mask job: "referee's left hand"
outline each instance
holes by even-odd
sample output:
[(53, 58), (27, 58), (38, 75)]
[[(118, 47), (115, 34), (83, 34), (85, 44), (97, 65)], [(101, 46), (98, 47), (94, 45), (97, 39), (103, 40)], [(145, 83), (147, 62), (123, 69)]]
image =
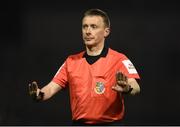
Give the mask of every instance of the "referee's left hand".
[(130, 88), (130, 85), (128, 83), (128, 78), (122, 73), (118, 71), (116, 74), (116, 83), (113, 87), (112, 85), (112, 89), (118, 92), (128, 92)]

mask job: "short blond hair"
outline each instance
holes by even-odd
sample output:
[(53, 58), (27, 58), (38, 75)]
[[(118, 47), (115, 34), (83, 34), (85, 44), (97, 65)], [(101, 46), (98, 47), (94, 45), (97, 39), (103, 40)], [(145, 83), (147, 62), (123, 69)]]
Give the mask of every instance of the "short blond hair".
[(99, 9), (91, 9), (87, 10), (84, 14), (84, 17), (83, 18), (87, 16), (101, 16), (103, 19), (104, 23), (106, 27), (110, 28), (110, 21), (108, 16), (107, 13)]

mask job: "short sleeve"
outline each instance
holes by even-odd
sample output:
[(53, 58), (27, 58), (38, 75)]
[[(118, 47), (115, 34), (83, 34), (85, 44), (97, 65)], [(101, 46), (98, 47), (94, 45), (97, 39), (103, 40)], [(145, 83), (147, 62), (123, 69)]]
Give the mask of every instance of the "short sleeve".
[(56, 83), (64, 88), (67, 84), (68, 81), (66, 80), (68, 79), (67, 76), (67, 59), (60, 67), (59, 69), (53, 78), (52, 81)]
[(124, 74), (129, 78), (133, 78), (140, 79), (140, 77), (135, 67), (131, 61), (124, 55), (123, 54), (123, 58), (122, 56), (119, 62), (120, 62), (119, 66), (120, 65), (119, 67), (120, 71)]

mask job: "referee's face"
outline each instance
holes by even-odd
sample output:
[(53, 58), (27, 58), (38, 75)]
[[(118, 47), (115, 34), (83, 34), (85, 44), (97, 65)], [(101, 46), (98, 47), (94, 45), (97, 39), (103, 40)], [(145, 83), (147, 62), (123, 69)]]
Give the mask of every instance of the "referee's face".
[(82, 23), (82, 34), (84, 42), (86, 46), (95, 46), (101, 43), (104, 43), (105, 37), (107, 37), (109, 33), (109, 28), (105, 27), (105, 25), (102, 17), (100, 16), (87, 16), (83, 18)]

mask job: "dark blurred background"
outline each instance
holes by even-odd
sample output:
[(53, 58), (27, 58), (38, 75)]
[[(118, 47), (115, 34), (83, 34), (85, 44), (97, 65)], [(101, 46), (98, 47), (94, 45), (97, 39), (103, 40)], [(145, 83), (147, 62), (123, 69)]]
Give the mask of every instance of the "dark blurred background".
[(68, 55), (80, 52), (84, 47), (81, 35), (81, 20), (83, 12), (91, 8), (98, 8), (107, 12), (111, 20), (112, 31), (107, 41), (111, 48), (117, 50), (126, 54), (136, 67), (141, 77), (140, 86), (141, 84), (141, 94), (134, 96), (125, 96), (126, 114), (122, 124), (125, 125), (180, 125), (180, 85), (178, 81), (180, 69), (179, 70), (180, 47), (179, 40), (180, 14), (179, 5), (176, 1), (142, 0), (133, 1), (87, 0), (77, 0), (73, 1), (67, 0), (48, 0), (36, 1), (32, 0), (16, 1), (7, 0), (1, 3), (1, 25), (0, 29), (1, 33), (0, 42), (1, 69), (0, 74), (0, 125), (70, 125), (71, 121), (71, 111), (70, 109), (68, 89), (64, 89), (63, 91), (58, 93), (48, 101), (40, 103), (34, 103), (28, 95), (28, 84), (34, 80), (38, 82), (41, 88), (50, 82), (56, 72)]

